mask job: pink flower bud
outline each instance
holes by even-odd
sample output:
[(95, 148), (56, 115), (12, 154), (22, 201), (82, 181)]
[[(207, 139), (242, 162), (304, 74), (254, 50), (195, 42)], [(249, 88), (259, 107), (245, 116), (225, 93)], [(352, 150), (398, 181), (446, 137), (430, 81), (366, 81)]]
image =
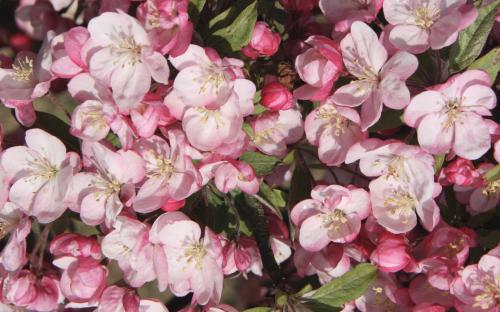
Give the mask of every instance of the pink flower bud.
[(262, 92), (261, 104), (272, 111), (284, 110), (289, 109), (293, 107), (293, 97), (291, 92), (282, 84), (278, 82), (272, 82), (265, 85)]
[(96, 312), (109, 312), (120, 311), (135, 312), (139, 312), (139, 306), (140, 302), (139, 298), (134, 291), (127, 289), (115, 286), (110, 286), (105, 289), (100, 300), (100, 303)]
[(447, 182), (451, 184), (455, 184), (461, 186), (470, 186), (479, 182), (480, 184), (480, 175), (475, 169), (472, 161), (458, 157), (451, 163), (447, 167), (443, 169), (443, 174)]
[(97, 260), (101, 258), (100, 246), (95, 239), (90, 238), (80, 235), (72, 233), (64, 233), (59, 235), (53, 239), (50, 245), (50, 252), (55, 256), (61, 256), (84, 257), (91, 257)]
[[(65, 268), (61, 277), (60, 287), (63, 294), (69, 301), (80, 303), (96, 303), (99, 299), (106, 285), (106, 281), (108, 273), (107, 268), (99, 264), (99, 262), (91, 258), (75, 258), (71, 261), (71, 257), (64, 257), (55, 261), (59, 266)], [(64, 267), (65, 258), (70, 258), (68, 267)]]
[(281, 36), (277, 33), (273, 33), (265, 22), (257, 22), (253, 31), (252, 38), (249, 44), (242, 49), (243, 54), (251, 59), (255, 59), (260, 56), (271, 56), (276, 53), (279, 47), (281, 40)]
[(408, 246), (404, 240), (402, 236), (387, 233), (379, 240), (379, 244), (373, 252), (370, 257), (373, 262), (379, 267), (380, 271), (385, 272), (396, 272), (402, 269), (407, 266), (411, 259), (410, 255), (408, 253)]

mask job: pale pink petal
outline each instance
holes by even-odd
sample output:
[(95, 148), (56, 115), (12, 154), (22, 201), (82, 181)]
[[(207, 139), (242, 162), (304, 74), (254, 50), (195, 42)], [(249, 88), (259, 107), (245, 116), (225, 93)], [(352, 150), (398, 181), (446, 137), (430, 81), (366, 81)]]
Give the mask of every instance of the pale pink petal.
[(474, 160), (477, 159), (486, 153), (491, 148), (491, 140), (488, 127), (481, 117), (474, 113), (464, 112), (460, 114), (459, 119), (455, 122), (453, 150), (457, 155), (466, 159)]
[(404, 51), (416, 54), (421, 53), (425, 51), (429, 48), (429, 33), (414, 25), (396, 25), (390, 33), (389, 38), (392, 44), (396, 47)]
[(324, 225), (324, 216), (321, 214), (316, 214), (304, 220), (300, 228), (299, 237), (299, 242), (303, 248), (309, 251), (318, 251), (322, 249), (327, 246), (330, 241), (328, 234), (328, 229)]
[(404, 115), (404, 119), (405, 123), (414, 128), (418, 127), (420, 122), (427, 114), (439, 112), (443, 108), (445, 104), (442, 96), (439, 92), (435, 91), (425, 91), (413, 97), (405, 111)]
[(332, 97), (333, 102), (339, 105), (342, 105), (352, 107), (358, 106), (362, 104), (367, 100), (371, 93), (373, 88), (372, 84), (364, 81), (358, 80), (360, 81), (354, 81), (339, 88), (335, 91)]
[(429, 113), (418, 123), (417, 133), (418, 141), (423, 149), (433, 154), (447, 153), (452, 146), (454, 138), (454, 131), (453, 127), (446, 127), (448, 120), (447, 114), (435, 113)]
[(379, 86), (379, 91), (383, 101), (384, 105), (390, 108), (399, 110), (405, 108), (409, 104), (410, 100), (410, 92), (404, 81), (401, 81), (399, 77), (389, 74), (384, 77)]
[(417, 70), (418, 66), (418, 59), (412, 54), (402, 51), (398, 51), (385, 63), (381, 71), (381, 76), (384, 77), (389, 74), (395, 75), (404, 81), (410, 77)]

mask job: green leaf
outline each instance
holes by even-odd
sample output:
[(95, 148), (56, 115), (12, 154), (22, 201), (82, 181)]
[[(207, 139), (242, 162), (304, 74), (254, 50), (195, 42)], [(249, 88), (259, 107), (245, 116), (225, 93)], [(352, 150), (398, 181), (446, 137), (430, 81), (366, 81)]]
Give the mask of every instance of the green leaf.
[(254, 107), (253, 115), (260, 115), (268, 111), (268, 109), (262, 105), (260, 104), (256, 104)]
[(500, 4), (500, 0), (497, 0), (488, 5), (478, 9), (478, 16), (472, 25), (460, 32), (458, 40), (453, 45), (450, 52), (450, 68), (451, 72), (456, 72), (464, 69), (474, 62), (474, 61), (480, 54), (492, 28), (495, 21), (495, 17), (497, 9)]
[(500, 179), (500, 164), (497, 164), (495, 167), (489, 170), (484, 174), (483, 178), (489, 182), (491, 182)]
[[(238, 51), (250, 41), (257, 18), (257, 11), (256, 7), (257, 1), (253, 1), (247, 5), (248, 1), (237, 1), (234, 5), (214, 18), (214, 19), (209, 22), (209, 29), (207, 39), (208, 43), (216, 47), (222, 51), (229, 51), (234, 52)], [(245, 3), (246, 5), (243, 10), (239, 10)], [(238, 12), (237, 16), (235, 17), (236, 12)]]
[(247, 121), (245, 121), (242, 126), (242, 129), (249, 138), (251, 140), (253, 140), (255, 136), (253, 129)]
[(306, 299), (305, 305), (315, 311), (314, 307), (317, 306), (339, 307), (348, 302), (354, 300), (362, 295), (377, 276), (377, 268), (373, 265), (367, 263), (363, 263), (358, 265), (352, 270), (324, 285), (317, 290), (310, 298)]
[(193, 24), (194, 25), (196, 26), (197, 22), (198, 22), (199, 16), (205, 5), (206, 1), (207, 0), (190, 0), (189, 2), (189, 6), (188, 10), (189, 18)]
[(274, 207), (279, 208), (283, 208), (286, 206), (286, 202), (284, 197), (284, 193), (281, 190), (277, 189), (273, 189), (268, 185), (266, 183), (262, 182), (260, 185), (260, 191), (264, 198), (271, 203)]
[(403, 123), (402, 119), (403, 111), (399, 110), (386, 109), (383, 113), (380, 118), (378, 122), (369, 128), (369, 132), (374, 132), (396, 128), (401, 126)]
[(445, 159), (445, 154), (438, 154), (433, 156), (435, 161), (434, 166), (434, 172), (437, 174), (441, 169)]
[(106, 137), (105, 140), (106, 140), (114, 146), (115, 148), (120, 149), (122, 148), (122, 146), (118, 136), (112, 132), (109, 132)]
[(487, 72), (489, 76), (491, 81), (494, 82), (500, 70), (500, 47), (496, 47), (470, 65), (468, 69), (479, 69)]
[(241, 156), (240, 160), (245, 162), (249, 164), (254, 170), (256, 175), (259, 176), (265, 175), (271, 173), (274, 168), (280, 163), (280, 159), (275, 157), (266, 155), (256, 152), (247, 152)]

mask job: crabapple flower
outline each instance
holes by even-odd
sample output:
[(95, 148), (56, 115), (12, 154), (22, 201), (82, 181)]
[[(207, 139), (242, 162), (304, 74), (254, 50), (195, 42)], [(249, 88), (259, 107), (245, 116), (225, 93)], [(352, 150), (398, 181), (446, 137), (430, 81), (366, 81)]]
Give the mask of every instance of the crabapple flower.
[(370, 138), (353, 145), (347, 153), (345, 162), (349, 164), (359, 160), (359, 167), (361, 172), (368, 177), (378, 177), (376, 176), (391, 177), (400, 180), (409, 181), (413, 172), (418, 172), (423, 175), (426, 175), (428, 182), (432, 184), (434, 181), (434, 160), (432, 156), (417, 146), (408, 145), (400, 141), (394, 140), (388, 140), (384, 141), (379, 139)]
[(10, 233), (10, 237), (0, 254), (0, 263), (6, 271), (14, 272), (21, 268), (26, 262), (26, 238), (29, 234), (31, 230), (31, 220), (22, 214), (18, 206), (8, 201), (0, 210), (0, 239)]
[(100, 299), (99, 304), (95, 312), (104, 312), (127, 311), (139, 311), (140, 300), (134, 291), (129, 289), (123, 288), (116, 286), (108, 286), (104, 291)]
[(404, 122), (410, 126), (417, 129), (418, 141), (423, 149), (433, 154), (447, 153), (451, 151), (463, 158), (471, 160), (477, 159), (486, 153), (490, 147), (491, 143), (489, 128), (482, 116), (491, 116), (490, 110), (496, 106), (496, 96), (492, 89), (490, 79), (485, 72), (478, 70), (469, 70), (451, 77), (446, 83), (432, 87), (432, 89), (419, 94), (412, 99), (404, 114)]
[(350, 269), (350, 259), (344, 251), (342, 245), (338, 244), (330, 244), (323, 249), (317, 252), (309, 252), (297, 244), (293, 260), (294, 264), (297, 268), (299, 276), (303, 277), (317, 274), (321, 283), (324, 284), (330, 281), (334, 278), (339, 277), (345, 273)]
[(89, 225), (97, 225), (105, 221), (108, 226), (112, 225), (124, 207), (124, 202), (127, 206), (131, 205), (135, 192), (135, 183), (139, 183), (143, 178), (145, 174), (144, 162), (136, 152), (120, 150), (116, 152), (100, 143), (83, 141), (82, 147), (84, 158), (84, 166), (91, 171), (78, 173), (74, 177), (66, 198), (67, 203), (73, 211), (79, 212), (82, 220)]
[[(152, 243), (162, 245), (160, 251), (164, 252), (168, 265), (168, 281), (170, 285), (170, 290), (177, 296), (183, 296), (193, 291), (193, 298), (202, 306), (210, 301), (217, 303), (220, 299), (223, 281), (222, 260), (222, 248), (220, 240), (209, 228), (205, 228), (205, 235), (202, 239), (200, 226), (181, 212), (169, 212), (158, 217), (152, 227), (150, 237)], [(164, 272), (156, 272), (160, 274), (167, 274)]]
[(321, 10), (328, 20), (330, 22), (334, 24), (334, 31), (339, 32), (345, 32), (349, 30), (351, 25), (354, 21), (360, 21), (368, 23), (372, 22), (376, 17), (381, 8), (382, 8), (383, 0), (354, 0), (338, 1), (320, 0), (319, 5)]
[(318, 151), (319, 158), (323, 163), (333, 166), (337, 166), (343, 163), (350, 148), (355, 144), (366, 138), (366, 134), (361, 129), (359, 124), (360, 122), (359, 115), (354, 109), (335, 105), (330, 98), (322, 105), (311, 112), (306, 118), (304, 127), (307, 139), (313, 146), (319, 146)]
[[(454, 298), (449, 291), (436, 288), (429, 284), (425, 275), (419, 275), (411, 281), (409, 288), (409, 294), (411, 299), (419, 306), (425, 303), (430, 304), (437, 304), (443, 307), (442, 310), (430, 310), (430, 311), (434, 312), (442, 311), (444, 312), (453, 306)], [(424, 312), (429, 310), (421, 309), (423, 310), (417, 310)]]
[(214, 157), (209, 157), (203, 160), (199, 170), (202, 177), (202, 185), (206, 185), (213, 178), (215, 185), (220, 192), (227, 193), (236, 188), (240, 189), (245, 193), (253, 195), (258, 193), (259, 189), (259, 182), (252, 167), (247, 163), (227, 158), (218, 159), (221, 157), (213, 156)]
[(379, 238), (377, 246), (370, 256), (371, 261), (376, 264), (380, 271), (385, 272), (398, 272), (407, 266), (411, 262), (411, 257), (409, 254), (409, 247), (404, 237), (389, 233), (385, 233)]
[(280, 110), (276, 112), (267, 112), (258, 116), (250, 121), (250, 126), (252, 127), (254, 134), (250, 141), (262, 152), (269, 155), (280, 157), (284, 157), (287, 153), (287, 145), (298, 142), (302, 138), (304, 131), (302, 117), (299, 111), (294, 109), (289, 109), (285, 110)]
[(154, 49), (162, 54), (169, 54), (174, 57), (181, 55), (187, 50), (191, 41), (193, 30), (193, 25), (189, 20), (188, 12), (189, 0), (147, 0), (138, 7), (137, 12), (137, 17), (147, 32), (152, 45)]
[(469, 5), (466, 0), (455, 0), (451, 1), (439, 0), (430, 1), (424, 0), (386, 0), (383, 4), (384, 15), (388, 22), (394, 26), (389, 37), (391, 42), (399, 49), (413, 53), (421, 53), (427, 50), (429, 47), (435, 50), (443, 48), (452, 44), (456, 41), (459, 31), (463, 30), (473, 22), (477, 16), (477, 11), (474, 5)]
[(151, 77), (156, 81), (164, 84), (168, 82), (169, 71), (167, 60), (159, 53), (154, 51), (146, 32), (136, 19), (122, 12), (117, 13), (111, 12), (106, 12), (92, 19), (88, 25), (88, 30), (93, 51), (89, 57), (89, 69), (91, 74), (103, 84), (112, 88), (113, 98), (122, 114), (128, 114), (142, 99), (149, 90), (151, 83)]
[(57, 138), (40, 129), (31, 129), (26, 132), (25, 138), (27, 146), (15, 146), (4, 151), (1, 160), (2, 166), (13, 184), (9, 192), (10, 201), (18, 205), (25, 214), (36, 217), (40, 223), (50, 223), (62, 215), (66, 208), (63, 201), (74, 174), (80, 168), (80, 159), (78, 155), (72, 152), (67, 153), (64, 144)]
[(96, 305), (107, 283), (108, 270), (105, 266), (100, 265), (98, 261), (91, 257), (79, 257), (63, 256), (53, 261), (53, 264), (57, 267), (64, 270), (63, 271), (60, 282), (60, 289), (65, 298), (74, 303), (85, 303), (89, 305)]
[(87, 43), (90, 37), (90, 35), (86, 28), (82, 27), (75, 27), (62, 34), (62, 46), (54, 52), (55, 48), (53, 45), (53, 54), (54, 60), (51, 67), (51, 71), (55, 76), (68, 79), (74, 77), (80, 73), (88, 71), (88, 66), (86, 57), (89, 52), (91, 45)]
[(293, 108), (295, 103), (294, 102), (292, 93), (282, 84), (278, 81), (274, 81), (267, 84), (263, 87), (261, 94), (261, 104), (265, 107), (272, 111), (287, 110)]
[(371, 284), (363, 295), (355, 300), (355, 304), (358, 309), (363, 312), (374, 312), (395, 311), (408, 312), (412, 311), (411, 307), (412, 305), (407, 288), (398, 288), (398, 286), (391, 276), (381, 273)]
[(357, 188), (347, 188), (337, 185), (331, 185), (329, 186), (318, 186), (313, 189), (311, 193), (312, 199), (307, 199), (300, 202), (294, 207), (291, 213), (291, 220), (296, 226), (300, 228), (298, 237), (301, 246), (308, 251), (315, 252), (320, 250), (327, 246), (330, 242), (345, 243), (354, 240), (360, 231), (362, 220), (368, 217), (371, 209), (370, 206), (369, 194), (365, 190)]
[(295, 67), (300, 77), (306, 84), (300, 87), (294, 91), (294, 96), (299, 99), (315, 101), (319, 100), (323, 100), (329, 95), (334, 83), (338, 79), (344, 68), (342, 62), (342, 58), (338, 44), (326, 37), (314, 35), (308, 38), (305, 42), (311, 47), (295, 58)]
[(201, 177), (197, 170), (194, 166), (191, 158), (186, 151), (189, 147), (184, 135), (180, 130), (169, 130), (168, 135), (170, 146), (165, 140), (158, 136), (154, 136), (148, 139), (141, 139), (135, 142), (133, 149), (144, 159), (146, 168), (146, 180), (139, 190), (133, 204), (134, 210), (143, 213), (147, 213), (155, 210), (159, 208), (169, 200), (179, 201), (186, 198), (199, 189), (201, 182)]
[(67, 256), (79, 258), (80, 257), (90, 257), (100, 261), (101, 257), (100, 245), (95, 239), (72, 233), (64, 233), (59, 235), (52, 240), (50, 244), (50, 252), (56, 257), (62, 257)]
[(226, 276), (238, 271), (246, 277), (249, 271), (258, 276), (262, 276), (263, 265), (258, 247), (256, 242), (254, 239), (246, 237), (242, 237), (236, 242), (227, 242), (223, 250), (224, 259), (223, 266), (223, 271)]
[(352, 107), (362, 105), (361, 114), (361, 128), (365, 130), (377, 122), (381, 116), (383, 104), (392, 109), (401, 109), (407, 106), (410, 101), (410, 93), (405, 82), (416, 70), (418, 66), (418, 59), (413, 55), (406, 52), (398, 52), (388, 59), (388, 53), (373, 30), (363, 22), (354, 22), (351, 27), (351, 31), (341, 42), (342, 57), (347, 70), (358, 79), (337, 89), (332, 98), (336, 104)]
[(430, 182), (425, 172), (416, 171), (406, 173), (409, 177), (408, 181), (398, 179), (391, 176), (387, 177), (380, 177), (370, 182), (370, 191), (373, 215), (377, 220), (377, 222), (389, 231), (396, 234), (405, 233), (413, 229), (416, 225), (418, 215), (424, 228), (431, 232), (440, 220), (439, 208), (433, 199), (434, 195), (434, 185), (431, 180)]
[(459, 311), (480, 311), (491, 312), (498, 311), (500, 289), (498, 276), (500, 275), (500, 246), (497, 247), (481, 257), (478, 263), (467, 266), (460, 272), (453, 282), (451, 292), (456, 298), (456, 306)]
[(59, 281), (53, 276), (44, 276), (39, 278), (29, 271), (28, 270), (24, 270), (7, 277), (3, 282), (3, 288), (5, 291), (3, 294), (7, 302), (19, 307), (34, 311), (47, 312), (56, 311), (58, 308), (61, 295), (59, 288)]
[(149, 241), (149, 226), (138, 221), (121, 215), (114, 224), (114, 230), (107, 234), (102, 241), (102, 249), (104, 256), (117, 261), (119, 266), (123, 272), (125, 281), (133, 287), (140, 287), (146, 283), (155, 279), (156, 275), (154, 271), (153, 260), (153, 253), (154, 247)]
[(37, 98), (41, 97), (47, 93), (54, 78), (50, 70), (52, 63), (52, 57), (50, 51), (50, 45), (54, 36), (54, 32), (49, 32), (46, 37), (40, 50), (38, 55), (28, 51), (19, 52), (16, 57), (11, 69), (0, 68), (0, 97), (6, 106), (15, 109), (16, 117), (20, 123), (27, 127), (32, 126), (36, 118), (32, 102)]
[[(475, 215), (486, 212), (493, 209), (498, 206), (498, 204), (500, 201), (500, 180), (499, 178), (488, 181), (484, 179), (480, 179), (479, 186), (474, 189), (470, 195), (469, 204), (466, 209), (471, 215)], [(481, 164), (477, 170), (480, 175), (482, 175), (494, 167), (493, 164)]]
[(116, 105), (108, 88), (100, 84), (91, 76), (87, 73), (82, 73), (72, 78), (68, 84), (68, 91), (76, 100), (82, 103), (76, 107), (71, 116), (71, 124), (70, 133), (80, 139), (97, 142), (105, 138), (111, 129), (119, 138), (123, 148), (128, 149), (132, 146), (135, 133), (132, 128), (128, 119), (124, 116), (120, 114)]
[(469, 186), (476, 185), (480, 179), (480, 176), (477, 170), (476, 170), (472, 161), (458, 157), (442, 170), (443, 180), (444, 183), (454, 184), (460, 186)]
[(268, 24), (259, 20), (255, 25), (250, 42), (241, 50), (244, 55), (254, 60), (261, 56), (271, 56), (277, 52), (281, 41), (281, 37), (279, 33), (275, 33), (270, 30)]

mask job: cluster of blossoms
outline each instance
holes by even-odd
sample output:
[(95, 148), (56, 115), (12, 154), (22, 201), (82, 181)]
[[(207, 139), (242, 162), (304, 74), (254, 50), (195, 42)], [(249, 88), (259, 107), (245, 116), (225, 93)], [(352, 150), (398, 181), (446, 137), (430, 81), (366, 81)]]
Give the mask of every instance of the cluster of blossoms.
[[(11, 34), (0, 28), (0, 44), (12, 53), (0, 54), (0, 99), (24, 129), (23, 142), (16, 145), (14, 133), (0, 130), (0, 239), (4, 239), (0, 256), (0, 311), (62, 311), (66, 309), (90, 309), (94, 311), (168, 312), (166, 302), (140, 291), (153, 285), (157, 292), (188, 298), (182, 311), (235, 312), (237, 308), (222, 303), (224, 279), (240, 275), (247, 280), (259, 276), (258, 295), (248, 306), (270, 303), (267, 297), (286, 292), (287, 303), (276, 303), (277, 312), (312, 301), (315, 292), (297, 295), (308, 282), (316, 288), (332, 283), (361, 263), (371, 263), (379, 272), (359, 295), (343, 303), (343, 311), (425, 311), (494, 312), (500, 310), (500, 246), (498, 242), (498, 211), (500, 196), (500, 127), (494, 116), (497, 98), (489, 65), (450, 72), (451, 62), (441, 51), (453, 50), (461, 33), (487, 15), (482, 11), (500, 8), (500, 1), (432, 0), (283, 0), (249, 4), (245, 9), (219, 1), (158, 0), (130, 1), (22, 0), (15, 11), (15, 22), (22, 33)], [(37, 105), (44, 98), (63, 113), (69, 127), (61, 128), (40, 121)], [(63, 105), (56, 92), (71, 97), (74, 105)], [(241, 15), (230, 25), (224, 20), (240, 9)], [(43, 41), (37, 53), (31, 51), (32, 41)], [(279, 23), (276, 12), (285, 14), (287, 20)]]

